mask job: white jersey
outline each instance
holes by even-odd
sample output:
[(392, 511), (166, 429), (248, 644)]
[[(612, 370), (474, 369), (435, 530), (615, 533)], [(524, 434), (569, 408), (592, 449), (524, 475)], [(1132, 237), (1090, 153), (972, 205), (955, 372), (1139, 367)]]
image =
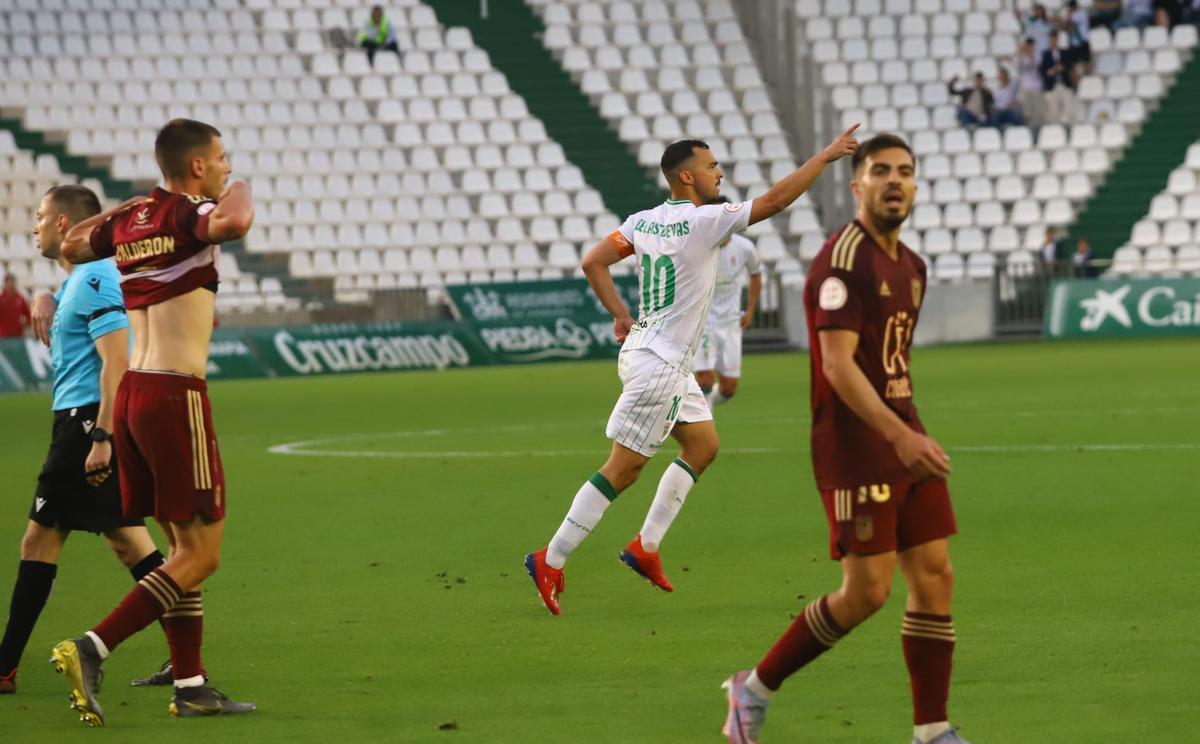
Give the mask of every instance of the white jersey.
[(641, 299), (638, 320), (624, 342), (622, 350), (649, 349), (680, 370), (690, 372), (691, 362), (702, 337), (716, 279), (716, 266), (719, 248), (732, 234), (748, 228), (752, 202), (696, 206), (687, 200), (669, 200), (661, 205), (632, 214), (612, 237), (624, 254), (636, 254)]
[(762, 270), (761, 263), (752, 241), (740, 235), (733, 235), (728, 244), (719, 252), (714, 293), (709, 314), (709, 322), (720, 324), (739, 321), (742, 315), (741, 296), (747, 275), (759, 274)]

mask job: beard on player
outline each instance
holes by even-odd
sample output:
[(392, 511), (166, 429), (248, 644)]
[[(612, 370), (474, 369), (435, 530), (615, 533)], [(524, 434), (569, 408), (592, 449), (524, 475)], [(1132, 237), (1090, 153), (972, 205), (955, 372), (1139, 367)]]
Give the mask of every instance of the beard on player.
[(912, 193), (908, 193), (904, 186), (899, 184), (889, 184), (871, 199), (867, 210), (872, 220), (879, 229), (889, 232), (896, 229), (905, 221), (912, 211), (914, 199)]

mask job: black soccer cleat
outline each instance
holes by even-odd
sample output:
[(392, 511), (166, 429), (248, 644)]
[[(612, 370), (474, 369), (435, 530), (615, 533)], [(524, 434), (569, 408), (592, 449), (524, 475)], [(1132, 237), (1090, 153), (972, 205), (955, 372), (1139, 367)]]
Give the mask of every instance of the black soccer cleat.
[(173, 684), (173, 673), (171, 661), (169, 659), (161, 665), (159, 670), (149, 676), (136, 678), (131, 681), (131, 686), (164, 686)]
[(206, 684), (198, 687), (176, 688), (169, 709), (170, 716), (183, 717), (191, 717), (215, 715), (244, 714), (256, 710), (255, 703), (244, 703), (233, 701), (218, 690)]
[(51, 662), (59, 673), (65, 673), (70, 689), (69, 699), (71, 708), (79, 712), (80, 720), (91, 727), (101, 727), (105, 724), (103, 711), (96, 697), (100, 691), (101, 673), (101, 659), (92, 640), (86, 635), (77, 639), (64, 641), (56, 645), (52, 651)]
[(13, 668), (8, 674), (0, 674), (0, 694), (15, 694), (17, 690), (16, 683), (17, 668)]

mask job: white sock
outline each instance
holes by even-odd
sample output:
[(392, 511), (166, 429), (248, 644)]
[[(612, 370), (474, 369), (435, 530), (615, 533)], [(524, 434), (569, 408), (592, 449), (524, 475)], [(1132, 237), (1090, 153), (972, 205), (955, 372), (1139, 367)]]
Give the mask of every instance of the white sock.
[(568, 556), (592, 531), (616, 496), (616, 492), (608, 481), (598, 471), (589, 481), (585, 482), (577, 493), (565, 518), (549, 544), (546, 559), (547, 564), (554, 568), (562, 568)]
[(710, 406), (715, 406), (720, 405), (731, 399), (720, 392), (720, 388), (714, 388), (713, 392), (709, 399)]
[(196, 675), (189, 678), (174, 680), (174, 686), (177, 688), (200, 687), (204, 684), (204, 677), (201, 675)]
[(667, 531), (683, 505), (688, 493), (696, 482), (696, 477), (689, 466), (681, 458), (676, 458), (667, 468), (660, 481), (656, 494), (640, 531), (642, 546), (647, 552), (656, 552)]
[(940, 722), (918, 725), (914, 726), (914, 737), (921, 742), (928, 742), (951, 728), (949, 722), (944, 721)]
[(745, 683), (745, 687), (751, 692), (765, 701), (769, 701), (776, 691), (770, 690), (759, 678), (755, 668), (751, 672)]
[(84, 634), (92, 640), (101, 660), (105, 660), (110, 653), (110, 651), (107, 646), (97, 634), (89, 630)]

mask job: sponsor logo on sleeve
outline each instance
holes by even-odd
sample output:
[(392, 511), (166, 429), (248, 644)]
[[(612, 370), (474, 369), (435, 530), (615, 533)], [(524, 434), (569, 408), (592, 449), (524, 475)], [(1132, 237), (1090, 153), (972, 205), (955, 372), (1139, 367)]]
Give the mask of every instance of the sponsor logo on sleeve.
[(727, 203), (722, 206), (727, 212), (732, 213), (736, 213), (740, 211), (743, 207), (744, 203), (739, 202), (735, 203)]
[(200, 205), (197, 209), (197, 214), (202, 216), (207, 214), (214, 210), (217, 205), (213, 202), (207, 202)]
[(822, 282), (819, 290), (818, 303), (820, 308), (827, 311), (834, 311), (842, 308), (848, 300), (848, 291), (843, 281), (837, 277), (829, 277)]

